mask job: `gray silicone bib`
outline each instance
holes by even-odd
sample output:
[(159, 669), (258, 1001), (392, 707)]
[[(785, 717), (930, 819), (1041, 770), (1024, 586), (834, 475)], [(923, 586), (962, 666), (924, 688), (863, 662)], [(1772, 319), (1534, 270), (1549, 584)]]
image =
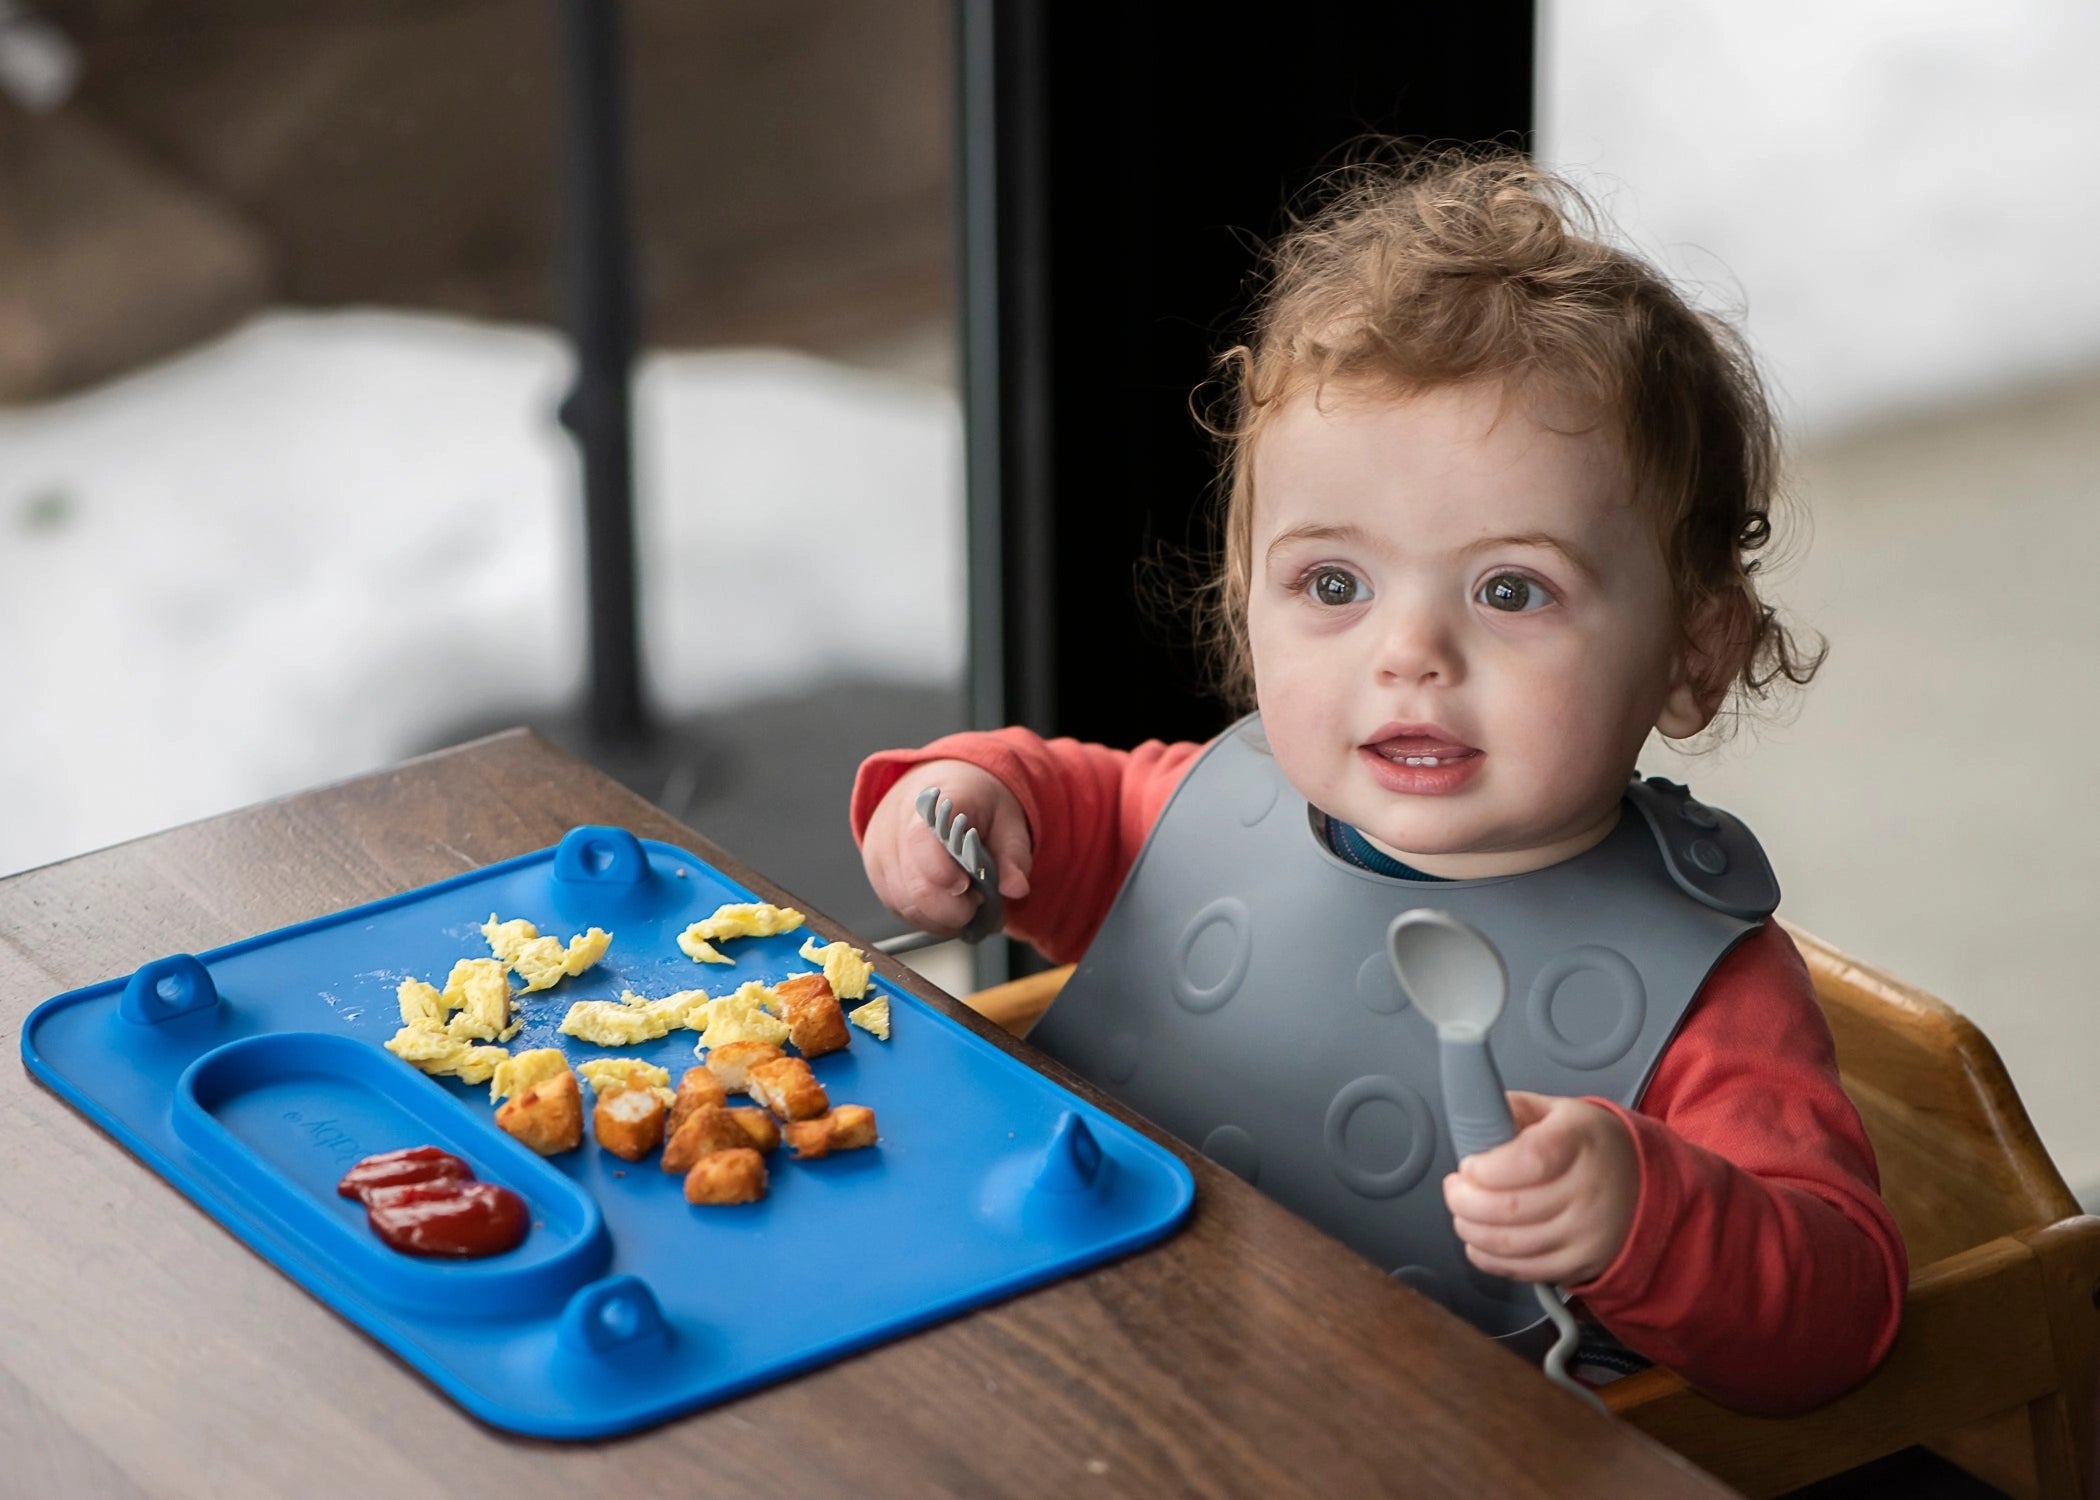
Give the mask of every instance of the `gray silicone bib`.
[(1663, 780), (1633, 781), (1617, 828), (1596, 847), (1559, 865), (1515, 877), (1430, 883), (1382, 877), (1336, 858), (1315, 832), (1315, 813), (1281, 776), (1251, 717), (1219, 737), (1194, 764), (1162, 814), (1085, 958), (1029, 1040), (1305, 1218), (1497, 1337), (1519, 1335), (1542, 1320), (1530, 1291), (1471, 1268), (1444, 1208), (1439, 1181), (1454, 1166), (1440, 1098), (1435, 1031), (1404, 994), (1386, 956), (1386, 929), (1394, 914), (1418, 905), (1445, 908), (1479, 928), (1500, 949), (1510, 976), (1509, 1000), (1490, 1038), (1507, 1087), (1560, 1095), (1597, 1095), (1631, 1106), (1712, 966), (1776, 906), (1778, 889), (1755, 838), (1736, 820)]

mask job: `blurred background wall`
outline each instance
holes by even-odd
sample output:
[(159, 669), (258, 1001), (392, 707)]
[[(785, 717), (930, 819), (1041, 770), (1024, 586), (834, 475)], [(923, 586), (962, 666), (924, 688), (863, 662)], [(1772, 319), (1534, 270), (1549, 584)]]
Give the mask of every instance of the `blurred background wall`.
[[(0, 95), (0, 512), (11, 575), (0, 623), (26, 712), (0, 740), (0, 870), (17, 868), (522, 721), (573, 742), (584, 669), (577, 461), (551, 418), (572, 373), (558, 325), (564, 89), (557, 6), (547, 0), (39, 0), (36, 16), (76, 51), (77, 78), (62, 102)], [(946, 0), (857, 5), (626, 0), (621, 9), (641, 359), (634, 390), (645, 667), (666, 743), (627, 779), (845, 919), (879, 923), (844, 830), (844, 783), (862, 753), (954, 728), (962, 711), (961, 432), (954, 390), (953, 39)]]
[[(78, 45), (82, 66), (74, 97), (51, 116), (7, 115), (9, 152), (46, 183), (45, 211), (65, 214), (78, 291), (51, 310), (46, 373), (16, 372), (24, 351), (6, 350), (10, 398), (50, 394), (179, 347), (205, 320), (274, 302), (311, 306), (375, 303), (498, 321), (546, 322), (556, 304), (555, 240), (561, 88), (555, 6), (541, 0), (38, 0), (38, 11)], [(642, 325), (650, 342), (673, 349), (761, 342), (847, 355), (949, 315), (952, 267), (949, 6), (936, 0), (884, 3), (626, 0), (630, 171), (639, 239)], [(95, 305), (129, 314), (92, 338), (59, 322)], [(184, 265), (190, 300), (150, 296), (169, 258)], [(95, 242), (133, 247), (121, 264), (80, 257)], [(8, 280), (20, 301), (22, 265), (10, 260)]]
[[(569, 372), (554, 322), (558, 87), (552, 6), (532, 0), (40, 0), (36, 11), (78, 49), (79, 81), (55, 108), (0, 97), (0, 620), (13, 711), (0, 735), (0, 872), (384, 763), (498, 722), (557, 723), (582, 683), (574, 460), (550, 419)], [(1565, 0), (1541, 7), (1537, 149), (1593, 189), (1635, 242), (1748, 326), (1794, 432), (1798, 515), (1770, 575), (1778, 602), (1832, 642), (1828, 667), (1797, 705), (1706, 756), (1652, 755), (1749, 820), (1769, 844), (1795, 921), (1966, 1008), (1998, 1044), (2068, 1177), (2100, 1198), (2100, 1128), (2086, 1079), (2100, 1042), (2082, 943), (2099, 895), (2093, 693), (2100, 639), (2079, 563), (2100, 537), (2100, 281), (2090, 269), (2100, 198), (2087, 184), (2100, 107), (2082, 72), (2100, 44), (2100, 13), (2078, 0), (1946, 4)], [(645, 345), (637, 387), (645, 642), (653, 698), (687, 747), (649, 794), (846, 921), (880, 926), (843, 833), (844, 779), (862, 752), (937, 734), (962, 716), (961, 434), (955, 380), (952, 37), (945, 2), (629, 0), (630, 144)]]

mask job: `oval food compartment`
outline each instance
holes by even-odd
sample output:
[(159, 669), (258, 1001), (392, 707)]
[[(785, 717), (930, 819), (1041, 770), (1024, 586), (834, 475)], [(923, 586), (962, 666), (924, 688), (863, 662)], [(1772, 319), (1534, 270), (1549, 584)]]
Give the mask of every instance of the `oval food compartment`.
[[(173, 1122), (176, 1136), (252, 1208), (262, 1231), (310, 1253), (316, 1272), (350, 1278), (372, 1295), (457, 1316), (502, 1315), (560, 1299), (601, 1272), (609, 1254), (599, 1205), (573, 1182), (388, 1054), (347, 1037), (309, 1031), (255, 1035), (220, 1047), (195, 1060), (177, 1080)], [(520, 1246), (479, 1259), (430, 1258), (394, 1251), (370, 1231), (363, 1203), (337, 1195), (336, 1186), (349, 1167), (369, 1155), (420, 1145), (433, 1145), (465, 1159), (479, 1179), (512, 1189), (525, 1200), (532, 1226)]]

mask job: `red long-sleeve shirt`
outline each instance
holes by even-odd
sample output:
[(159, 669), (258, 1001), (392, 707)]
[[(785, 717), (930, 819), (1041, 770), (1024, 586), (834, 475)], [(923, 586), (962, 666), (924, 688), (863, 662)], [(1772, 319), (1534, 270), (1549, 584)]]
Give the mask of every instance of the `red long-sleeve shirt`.
[[(1706, 978), (1633, 1112), (1598, 1098), (1631, 1132), (1639, 1165), (1638, 1200), (1628, 1238), (1612, 1263), (1591, 1282), (1567, 1289), (1621, 1341), (1731, 1407), (1774, 1413), (1815, 1406), (1857, 1383), (1882, 1359), (1896, 1334), (1907, 1277), (1905, 1247), (1878, 1190), (1878, 1171), (1859, 1117), (1839, 1085), (1832, 1040), (1797, 949), (1782, 929), (1768, 921), (1737, 945)], [(949, 736), (919, 750), (879, 753), (861, 765), (850, 806), (857, 839), (883, 795), (914, 765), (935, 759), (960, 759), (984, 768), (1012, 790), (1026, 815), (1033, 841), (1029, 897), (1006, 902), (1007, 929), (1060, 963), (1075, 960), (1090, 943), (1165, 803), (1203, 746), (1152, 741), (1128, 752), (1011, 729)]]

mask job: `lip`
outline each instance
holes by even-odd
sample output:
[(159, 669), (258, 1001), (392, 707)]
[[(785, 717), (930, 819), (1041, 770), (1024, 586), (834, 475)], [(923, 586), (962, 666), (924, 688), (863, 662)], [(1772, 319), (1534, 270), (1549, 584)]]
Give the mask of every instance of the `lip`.
[[(1368, 741), (1359, 746), (1358, 756), (1375, 782), (1389, 792), (1422, 796), (1441, 796), (1457, 792), (1479, 774), (1485, 759), (1485, 753), (1465, 743), (1434, 723), (1390, 723), (1381, 727)], [(1399, 747), (1402, 754), (1440, 758), (1446, 763), (1434, 766), (1408, 765), (1380, 753), (1379, 746)]]
[(1462, 741), (1439, 725), (1432, 723), (1404, 723), (1394, 722), (1382, 726), (1363, 742), (1362, 748), (1375, 752), (1376, 747), (1398, 741), (1406, 742), (1403, 753), (1421, 756), (1463, 756), (1481, 754), (1478, 750)]

